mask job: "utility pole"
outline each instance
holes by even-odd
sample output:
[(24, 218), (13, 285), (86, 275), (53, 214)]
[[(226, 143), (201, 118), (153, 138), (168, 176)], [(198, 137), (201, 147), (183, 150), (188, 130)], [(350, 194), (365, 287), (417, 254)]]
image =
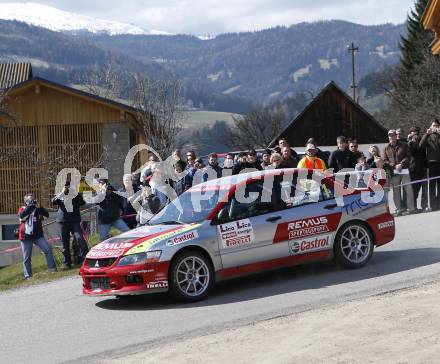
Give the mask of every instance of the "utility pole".
[(348, 52), (352, 54), (352, 85), (350, 86), (353, 90), (353, 98), (356, 103), (357, 103), (356, 94), (357, 84), (356, 86), (355, 71), (355, 53), (359, 51), (359, 47), (355, 47), (354, 43), (352, 42), (351, 46), (348, 47)]

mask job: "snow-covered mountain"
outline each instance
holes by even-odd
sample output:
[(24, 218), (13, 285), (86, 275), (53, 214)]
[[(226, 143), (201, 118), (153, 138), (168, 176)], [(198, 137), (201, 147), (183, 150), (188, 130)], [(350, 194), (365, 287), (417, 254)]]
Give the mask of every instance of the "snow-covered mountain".
[(163, 34), (168, 35), (169, 33), (161, 31), (151, 30), (146, 30), (138, 26), (131, 24), (100, 19), (65, 11), (49, 6), (31, 2), (26, 2), (22, 3), (16, 2), (14, 3), (0, 3), (0, 19), (9, 20), (18, 20), (29, 24), (46, 28), (55, 31), (70, 32), (74, 32), (88, 31), (94, 33), (104, 33), (112, 35), (123, 34)]

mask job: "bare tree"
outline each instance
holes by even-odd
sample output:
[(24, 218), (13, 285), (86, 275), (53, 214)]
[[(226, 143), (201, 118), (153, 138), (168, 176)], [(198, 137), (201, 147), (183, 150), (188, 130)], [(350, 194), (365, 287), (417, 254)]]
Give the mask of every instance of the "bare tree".
[(164, 158), (170, 155), (175, 147), (177, 134), (181, 131), (184, 118), (181, 106), (182, 85), (180, 81), (175, 79), (156, 80), (140, 75), (136, 75), (136, 86), (132, 97), (133, 103), (133, 107), (137, 109), (137, 120), (144, 132), (147, 144), (153, 148)]
[(13, 111), (10, 109), (8, 101), (8, 95), (9, 89), (5, 88), (0, 88), (0, 128), (4, 129), (4, 128), (17, 125), (17, 118)]
[(273, 139), (280, 134), (286, 118), (285, 112), (280, 108), (270, 109), (272, 108), (259, 106), (250, 111), (248, 114), (239, 116), (233, 116), (234, 126), (229, 128), (227, 133), (228, 137), (226, 144), (230, 147), (234, 149), (266, 148)]
[(83, 87), (86, 92), (108, 99), (115, 100), (121, 100), (128, 97), (128, 90), (134, 86), (135, 79), (132, 74), (119, 68), (111, 63), (107, 63), (100, 67), (96, 66), (79, 75), (77, 80)]
[(391, 102), (389, 108), (382, 113), (379, 117), (386, 126), (393, 127), (402, 127), (407, 129), (413, 125), (418, 125), (422, 127), (427, 127), (434, 118), (439, 118), (440, 114), (440, 95), (438, 91), (440, 84), (440, 61), (439, 57), (431, 55), (427, 49), (425, 57), (422, 63), (415, 65), (411, 73), (401, 74), (393, 79), (391, 83), (392, 87), (386, 89), (386, 93)]

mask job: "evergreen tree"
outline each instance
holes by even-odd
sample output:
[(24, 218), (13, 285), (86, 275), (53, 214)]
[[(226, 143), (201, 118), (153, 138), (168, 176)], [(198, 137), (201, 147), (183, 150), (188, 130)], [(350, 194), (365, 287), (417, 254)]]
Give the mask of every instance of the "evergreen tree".
[(422, 22), (422, 17), (429, 0), (416, 0), (415, 6), (408, 15), (407, 20), (407, 29), (408, 33), (407, 36), (401, 36), (399, 47), (402, 53), (401, 60), (401, 71), (408, 73), (412, 71), (415, 65), (422, 63), (425, 58), (426, 52), (434, 38), (433, 33), (424, 29)]
[(440, 97), (438, 93), (440, 86), (440, 58), (432, 54), (429, 47), (434, 37), (433, 32), (424, 30), (422, 19), (428, 0), (417, 0), (414, 8), (408, 16), (407, 25), (408, 35), (401, 38), (400, 47), (402, 52), (401, 61), (395, 74), (390, 74), (391, 80), (391, 89), (387, 90), (390, 101), (388, 109), (383, 112), (381, 118), (384, 123), (391, 127), (402, 127), (406, 129), (415, 124), (423, 128), (429, 125), (430, 121), (440, 114)]

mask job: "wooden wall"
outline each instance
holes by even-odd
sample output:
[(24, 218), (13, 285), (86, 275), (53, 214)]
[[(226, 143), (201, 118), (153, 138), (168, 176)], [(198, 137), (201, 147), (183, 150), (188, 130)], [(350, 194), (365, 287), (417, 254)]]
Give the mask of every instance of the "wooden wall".
[(29, 192), (35, 193), (42, 204), (47, 208), (54, 191), (56, 176), (61, 168), (74, 167), (79, 169), (82, 175), (91, 167), (102, 166), (102, 127), (104, 123), (112, 123), (127, 122), (128, 118), (133, 117), (124, 110), (98, 102), (90, 98), (83, 97), (41, 84), (37, 83), (12, 94), (9, 105), (17, 117), (18, 124), (5, 129), (0, 129), (0, 213), (16, 213), (18, 208), (22, 203), (24, 195)]
[(345, 95), (332, 88), (331, 88), (320, 97), (283, 133), (283, 137), (287, 138), (289, 142), (292, 146), (304, 146), (309, 137), (314, 137), (319, 145), (329, 146), (330, 145), (336, 145), (336, 138), (341, 135), (357, 139), (360, 144), (386, 142), (387, 138), (386, 131), (369, 118), (368, 114), (356, 107), (349, 101)]
[(78, 124), (119, 122), (124, 120), (125, 115), (121, 115), (121, 110), (117, 108), (95, 101), (91, 98), (83, 97), (76, 94), (35, 82), (22, 90), (18, 89), (16, 93), (12, 93), (9, 105), (12, 110), (16, 115), (22, 126), (31, 125)]

